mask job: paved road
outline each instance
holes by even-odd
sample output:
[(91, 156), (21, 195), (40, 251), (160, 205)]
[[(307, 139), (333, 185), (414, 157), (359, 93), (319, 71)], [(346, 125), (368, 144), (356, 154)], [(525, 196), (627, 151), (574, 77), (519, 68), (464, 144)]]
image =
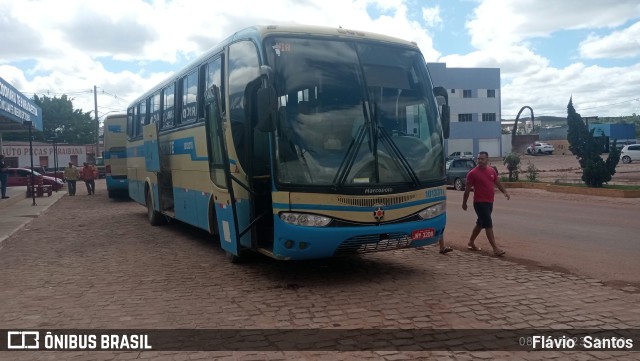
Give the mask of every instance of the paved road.
[[(640, 292), (640, 244), (639, 240), (640, 226), (637, 216), (640, 199), (627, 199), (566, 195), (537, 190), (517, 189), (509, 189), (512, 197), (508, 202), (498, 191), (494, 208), (494, 225), (498, 244), (507, 250), (509, 256), (538, 264), (608, 281), (620, 287), (635, 286), (635, 291)], [(463, 192), (449, 190), (447, 194), (448, 198), (447, 241), (461, 249), (465, 248), (476, 217), (472, 208), (465, 212), (461, 209)], [(485, 236), (481, 233), (477, 244), (489, 251), (490, 248)]]
[[(640, 296), (606, 286), (600, 280), (533, 268), (475, 253), (456, 251), (442, 256), (433, 248), (397, 251), (360, 257), (309, 262), (279, 262), (260, 257), (241, 265), (229, 264), (222, 251), (201, 232), (179, 224), (153, 228), (145, 221), (145, 208), (132, 202), (114, 202), (106, 198), (103, 182), (99, 182), (96, 196), (64, 197), (22, 230), (3, 242), (0, 251), (0, 323), (7, 328), (224, 329), (370, 329), (441, 329), (444, 339), (459, 351), (408, 352), (390, 351), (333, 352), (329, 351), (219, 352), (24, 352), (0, 353), (0, 359), (24, 360), (43, 359), (105, 360), (152, 359), (175, 360), (195, 359), (252, 360), (281, 359), (335, 360), (368, 359), (397, 360), (432, 359), (455, 360), (490, 359), (572, 359), (576, 360), (635, 359), (639, 354), (625, 351), (609, 352), (567, 352), (481, 351), (482, 345), (460, 335), (455, 340), (451, 329), (542, 329), (541, 334), (551, 329), (640, 328)], [(317, 348), (328, 347), (318, 340)]]

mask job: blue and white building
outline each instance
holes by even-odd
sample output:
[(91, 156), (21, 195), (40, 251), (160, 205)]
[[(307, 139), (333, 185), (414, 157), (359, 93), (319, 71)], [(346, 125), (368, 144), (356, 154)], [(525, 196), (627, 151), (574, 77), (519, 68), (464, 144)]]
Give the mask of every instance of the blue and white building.
[(451, 118), (450, 137), (446, 143), (446, 154), (458, 151), (471, 151), (474, 155), (481, 151), (487, 151), (490, 157), (501, 157), (503, 153), (501, 130), (501, 101), (500, 68), (447, 68), (445, 63), (428, 63), (427, 66), (431, 75), (434, 86), (443, 86), (448, 92)]

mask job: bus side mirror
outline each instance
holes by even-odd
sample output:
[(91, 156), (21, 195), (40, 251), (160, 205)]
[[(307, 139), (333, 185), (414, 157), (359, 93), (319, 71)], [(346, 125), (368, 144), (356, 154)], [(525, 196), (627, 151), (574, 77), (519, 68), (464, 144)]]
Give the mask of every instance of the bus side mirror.
[(275, 90), (273, 86), (268, 86), (265, 88), (260, 88), (257, 92), (257, 115), (258, 119), (256, 127), (259, 130), (263, 132), (275, 132), (276, 126), (277, 98)]
[(445, 139), (449, 139), (450, 133), (450, 110), (449, 105), (443, 105), (441, 111), (441, 121), (442, 123), (443, 135)]
[[(441, 106), (441, 123), (443, 131), (443, 135), (445, 139), (448, 139), (450, 135), (450, 108), (448, 104), (448, 94), (446, 89), (443, 86), (433, 87), (433, 93), (437, 100), (439, 100), (438, 97), (444, 100)], [(439, 106), (441, 101), (438, 101)]]

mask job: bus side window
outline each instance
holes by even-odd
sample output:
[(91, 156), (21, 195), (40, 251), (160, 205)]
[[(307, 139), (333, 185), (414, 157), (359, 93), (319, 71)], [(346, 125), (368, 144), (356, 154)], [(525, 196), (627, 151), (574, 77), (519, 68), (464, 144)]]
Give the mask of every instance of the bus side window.
[(155, 123), (159, 121), (160, 117), (160, 92), (156, 92), (150, 97), (149, 102), (149, 108), (150, 118), (149, 123)]
[(251, 129), (249, 124), (245, 124), (247, 113), (251, 111), (245, 108), (245, 90), (248, 84), (259, 76), (259, 61), (255, 45), (249, 41), (242, 41), (232, 44), (229, 48), (228, 80), (229, 88), (227, 89), (229, 100), (228, 110), (231, 123), (231, 130), (237, 158), (244, 169), (247, 169), (248, 161), (250, 156), (247, 151), (248, 144), (244, 139), (244, 133)]
[(173, 128), (175, 120), (175, 83), (164, 88), (162, 92), (163, 100), (162, 121), (161, 128), (164, 129)]

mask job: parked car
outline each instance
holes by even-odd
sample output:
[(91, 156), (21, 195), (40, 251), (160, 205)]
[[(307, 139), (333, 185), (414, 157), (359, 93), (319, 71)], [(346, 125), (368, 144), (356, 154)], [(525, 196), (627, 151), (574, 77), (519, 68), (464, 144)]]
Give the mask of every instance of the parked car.
[[(47, 167), (43, 166), (34, 166), (33, 168), (37, 173), (54, 178), (62, 179), (64, 183), (65, 179), (64, 174), (64, 171), (62, 170), (55, 171), (54, 169), (48, 169)], [(30, 165), (23, 168), (27, 169), (31, 169)]]
[(446, 158), (449, 160), (458, 158), (462, 158), (473, 159), (473, 155), (472, 152), (468, 151), (455, 151), (457, 152), (453, 152)]
[(630, 163), (635, 160), (637, 161), (640, 160), (640, 144), (634, 144), (630, 145), (626, 145), (622, 148), (621, 152), (620, 157), (623, 163), (627, 164)]
[(552, 154), (555, 149), (551, 144), (540, 142), (535, 142), (534, 144), (529, 146), (527, 149), (527, 153), (530, 154)]
[(446, 166), (446, 179), (447, 185), (451, 185), (457, 190), (461, 191), (465, 189), (466, 185), (466, 176), (476, 165), (474, 159), (458, 158), (447, 161)]
[(34, 179), (37, 183), (39, 181), (35, 179), (42, 178), (44, 185), (51, 185), (53, 190), (59, 190), (63, 187), (64, 183), (61, 179), (56, 179), (53, 177), (46, 176), (39, 173), (30, 169), (20, 168), (7, 168), (8, 177), (8, 181), (7, 185), (10, 187), (15, 186), (27, 186), (32, 172), (33, 172)]

